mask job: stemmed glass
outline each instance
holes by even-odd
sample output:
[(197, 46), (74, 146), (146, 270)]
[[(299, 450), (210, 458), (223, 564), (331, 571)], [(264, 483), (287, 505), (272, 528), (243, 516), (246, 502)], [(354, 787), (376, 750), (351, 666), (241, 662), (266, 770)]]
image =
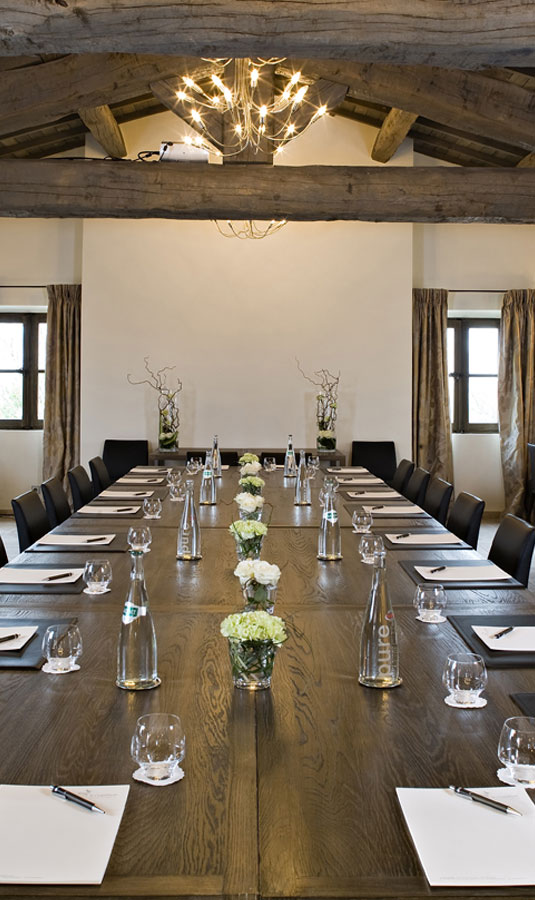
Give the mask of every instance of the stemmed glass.
[(271, 472), (276, 470), (276, 457), (265, 457), (264, 462), (264, 470), (267, 472)]
[(373, 518), (371, 513), (366, 512), (363, 510), (356, 510), (352, 516), (352, 520), (353, 530), (359, 533), (369, 533), (373, 524)]
[(146, 498), (143, 504), (144, 518), (151, 519), (156, 519), (161, 517), (162, 509), (162, 501), (158, 498)]
[(136, 779), (153, 784), (160, 785), (172, 783), (184, 776), (179, 764), (185, 758), (185, 735), (180, 718), (176, 715), (164, 713), (151, 713), (138, 718), (134, 734), (131, 743), (131, 756), (140, 768), (133, 774)]
[(41, 670), (48, 674), (64, 674), (81, 669), (76, 660), (81, 656), (83, 647), (80, 631), (76, 624), (57, 624), (48, 627), (43, 637), (42, 646), (42, 651), (47, 660)]
[(150, 528), (147, 526), (134, 526), (129, 528), (127, 535), (127, 542), (131, 549), (135, 551), (141, 551), (145, 553), (150, 552), (150, 545), (152, 541), (152, 534)]
[(501, 732), (498, 747), (498, 758), (506, 768), (497, 772), (499, 778), (507, 783), (521, 785), (527, 788), (535, 788), (535, 718), (518, 716), (509, 718), (504, 722)]
[(86, 584), (86, 587), (83, 592), (92, 595), (108, 592), (110, 583), (112, 579), (112, 567), (110, 561), (106, 559), (93, 559), (86, 561), (83, 574), (83, 578)]
[(384, 552), (384, 545), (383, 538), (379, 535), (367, 534), (363, 534), (360, 541), (359, 548), (362, 562), (373, 566), (375, 554)]
[(182, 472), (177, 468), (170, 468), (167, 473), (167, 482), (169, 486), (173, 485), (177, 485), (181, 483), (182, 477)]
[(443, 585), (438, 584), (431, 585), (424, 583), (417, 585), (414, 600), (414, 604), (418, 611), (417, 620), (428, 623), (441, 623), (447, 620), (441, 614), (447, 603), (446, 592)]
[(485, 664), (481, 656), (471, 653), (458, 653), (449, 655), (446, 661), (443, 673), (443, 684), (449, 691), (449, 695), (443, 700), (447, 705), (460, 708), (481, 708), (487, 705), (487, 700), (480, 696), (487, 683), (487, 673)]

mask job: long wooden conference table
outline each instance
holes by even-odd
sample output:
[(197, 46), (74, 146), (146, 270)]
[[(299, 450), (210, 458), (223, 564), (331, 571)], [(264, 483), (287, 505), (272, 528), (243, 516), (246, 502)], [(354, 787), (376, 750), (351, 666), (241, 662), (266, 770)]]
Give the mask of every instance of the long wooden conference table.
[[(129, 800), (102, 886), (0, 885), (0, 897), (203, 898), (311, 898), (533, 897), (533, 888), (429, 888), (404, 825), (395, 794), (396, 786), (442, 787), (453, 784), (498, 786), (496, 746), (504, 719), (519, 712), (509, 694), (535, 690), (535, 669), (490, 669), (485, 710), (463, 710), (446, 707), (441, 677), (445, 657), (465, 644), (449, 622), (430, 626), (417, 621), (412, 603), (415, 585), (399, 563), (408, 558), (439, 560), (452, 557), (452, 551), (390, 550), (387, 557), (388, 581), (399, 630), (402, 687), (389, 692), (362, 688), (357, 681), (360, 629), (371, 582), (371, 568), (360, 561), (347, 498), (340, 497), (343, 561), (328, 563), (316, 560), (319, 482), (315, 484), (310, 509), (293, 507), (293, 482), (285, 482), (280, 471), (266, 475), (265, 499), (273, 506), (272, 523), (264, 543), (263, 558), (280, 566), (282, 573), (275, 612), (287, 621), (290, 637), (277, 655), (271, 691), (251, 693), (233, 689), (226, 641), (218, 631), (223, 616), (242, 608), (234, 544), (227, 527), (236, 514), (237, 470), (222, 473), (217, 506), (201, 508), (202, 561), (176, 562), (176, 534), (182, 506), (165, 496), (163, 518), (149, 521), (153, 534), (152, 551), (145, 556), (145, 575), (157, 633), (161, 687), (148, 692), (124, 692), (115, 687), (117, 638), (131, 568), (128, 552), (26, 552), (15, 561), (27, 565), (82, 565), (87, 558), (107, 556), (114, 566), (111, 592), (96, 598), (82, 593), (0, 594), (1, 617), (32, 621), (77, 617), (85, 644), (79, 672), (53, 677), (36, 670), (0, 669), (0, 782), (14, 784), (130, 784)], [(157, 711), (180, 714), (188, 738), (183, 781), (167, 787), (152, 787), (133, 781), (130, 742), (138, 716)], [(535, 597), (531, 589), (448, 590), (448, 613), (535, 613)], [(72, 517), (57, 530), (70, 533), (115, 533), (123, 537), (133, 520)], [(414, 518), (401, 527), (439, 527), (436, 522)], [(400, 530), (400, 521), (376, 520), (378, 530)], [(455, 558), (474, 558), (472, 550), (454, 550)]]

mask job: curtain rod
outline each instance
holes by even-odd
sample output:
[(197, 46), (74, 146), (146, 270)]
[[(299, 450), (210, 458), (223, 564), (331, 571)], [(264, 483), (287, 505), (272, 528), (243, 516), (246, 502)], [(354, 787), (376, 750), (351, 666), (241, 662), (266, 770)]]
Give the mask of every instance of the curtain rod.
[(446, 288), (450, 292), (473, 293), (506, 293), (509, 289), (503, 289), (505, 290), (497, 289), (470, 289), (450, 288)]
[(17, 288), (26, 289), (46, 289), (49, 285), (4, 285), (0, 284), (0, 289), (13, 289)]

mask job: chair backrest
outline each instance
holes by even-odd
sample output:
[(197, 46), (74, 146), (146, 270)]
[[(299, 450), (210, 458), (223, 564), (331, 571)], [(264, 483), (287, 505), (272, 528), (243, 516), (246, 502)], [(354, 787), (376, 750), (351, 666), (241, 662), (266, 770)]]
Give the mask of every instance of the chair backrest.
[(123, 476), (135, 466), (148, 464), (148, 440), (125, 440), (105, 439), (102, 458), (112, 482)]
[(89, 464), (95, 497), (97, 495), (110, 486), (112, 482), (108, 470), (101, 457), (95, 457), (89, 461)]
[(93, 491), (93, 487), (85, 469), (81, 466), (77, 466), (68, 471), (68, 477), (72, 495), (74, 511), (76, 511), (92, 500), (94, 495)]
[(351, 466), (364, 466), (373, 474), (387, 481), (391, 481), (396, 470), (396, 458), (395, 445), (393, 441), (352, 441), (352, 447)]
[(7, 553), (2, 539), (0, 536), (0, 566), (3, 566), (7, 564), (8, 560)]
[(426, 470), (420, 467), (416, 467), (409, 479), (406, 487), (403, 493), (405, 497), (414, 503), (422, 506), (427, 488), (430, 478), (430, 473)]
[(448, 516), (446, 527), (454, 534), (476, 549), (478, 540), (482, 516), (485, 506), (485, 501), (476, 496), (466, 492), (461, 492), (456, 498)]
[(49, 479), (41, 485), (41, 489), (43, 496), (50, 527), (55, 527), (65, 521), (71, 515), (71, 511), (67, 496), (60, 481), (56, 476)]
[(423, 509), (435, 518), (441, 524), (445, 523), (453, 491), (453, 485), (435, 475), (429, 479), (423, 503)]
[(403, 493), (414, 470), (414, 463), (411, 461), (403, 458), (398, 465), (391, 482), (391, 486), (400, 493)]
[(50, 527), (46, 511), (36, 490), (32, 490), (17, 497), (11, 501), (17, 529), (20, 553), (25, 550), (41, 537), (48, 532)]
[(274, 457), (277, 465), (284, 465), (286, 452), (273, 452), (265, 451), (260, 454), (260, 461), (262, 465), (263, 465), (267, 457)]
[(533, 552), (535, 544), (535, 527), (515, 516), (507, 514), (500, 523), (493, 540), (488, 556), (489, 560), (494, 563), (524, 585), (527, 586)]

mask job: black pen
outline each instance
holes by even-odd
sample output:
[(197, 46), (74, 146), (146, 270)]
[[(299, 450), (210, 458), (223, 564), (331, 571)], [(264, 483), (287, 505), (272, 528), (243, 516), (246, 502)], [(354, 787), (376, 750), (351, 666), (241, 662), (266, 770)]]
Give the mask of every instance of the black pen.
[(115, 511), (118, 512), (124, 512), (133, 511), (133, 507), (124, 507), (122, 508), (116, 508)]
[(372, 510), (378, 510), (386, 508), (383, 505), (372, 506)]
[(451, 790), (457, 795), (461, 797), (481, 804), (504, 813), (522, 816), (522, 813), (503, 803), (473, 792), (465, 788), (450, 785), (449, 788)]
[(16, 633), (12, 634), (11, 634), (1, 637), (0, 638), (0, 643), (2, 643), (17, 639), (20, 637), (20, 634)]
[(401, 533), (403, 534), (396, 535), (396, 539), (400, 539), (405, 538), (410, 536), (410, 533)]
[(48, 582), (58, 580), (69, 577), (73, 576), (73, 572), (64, 572), (66, 573), (62, 573), (50, 576), (45, 578), (44, 581)]
[(490, 636), (495, 639), (499, 639), (507, 634), (512, 632), (515, 628), (513, 626), (509, 626), (498, 632)]
[(83, 543), (91, 543), (101, 541), (106, 539), (106, 536), (96, 536), (98, 537), (88, 538), (83, 541)]
[(444, 565), (437, 567), (430, 570), (430, 574), (433, 574), (442, 571), (446, 570), (447, 567)]
[(75, 794), (57, 785), (51, 785), (51, 791), (59, 796), (64, 800), (72, 802), (89, 810), (103, 814), (105, 814), (105, 811), (90, 801)]

